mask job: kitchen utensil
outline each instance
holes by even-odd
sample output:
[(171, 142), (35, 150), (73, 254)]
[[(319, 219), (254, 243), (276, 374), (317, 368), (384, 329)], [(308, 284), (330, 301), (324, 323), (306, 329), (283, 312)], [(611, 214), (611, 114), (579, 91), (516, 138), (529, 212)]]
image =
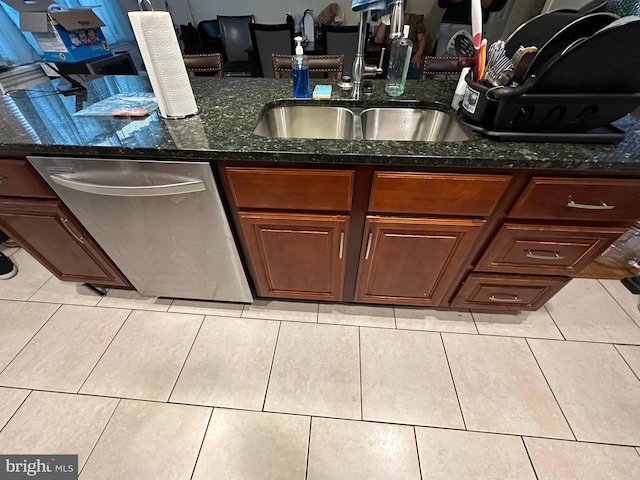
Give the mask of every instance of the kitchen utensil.
[(511, 79), (511, 73), (513, 69), (513, 61), (505, 54), (504, 45), (506, 43), (500, 40), (493, 43), (489, 48), (487, 52), (487, 62), (482, 80), (489, 83), (494, 86), (506, 85)]
[(513, 64), (512, 82), (516, 84), (522, 83), (526, 77), (527, 71), (534, 60), (538, 52), (538, 48), (534, 46), (525, 47), (521, 45), (512, 58)]

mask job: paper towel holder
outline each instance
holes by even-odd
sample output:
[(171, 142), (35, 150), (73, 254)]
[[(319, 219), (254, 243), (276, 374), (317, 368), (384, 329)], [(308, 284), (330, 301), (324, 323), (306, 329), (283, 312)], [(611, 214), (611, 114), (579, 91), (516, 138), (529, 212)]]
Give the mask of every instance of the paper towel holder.
[(138, 6), (140, 11), (145, 11), (145, 9), (143, 7), (143, 1), (145, 1), (148, 5), (150, 9), (150, 11), (155, 11), (152, 4), (150, 0), (138, 0)]
[(191, 117), (199, 114), (201, 110), (199, 106), (196, 105), (196, 111), (193, 113), (188, 114), (179, 116), (167, 116), (163, 115), (158, 109), (158, 115), (162, 118), (168, 120), (179, 120)]

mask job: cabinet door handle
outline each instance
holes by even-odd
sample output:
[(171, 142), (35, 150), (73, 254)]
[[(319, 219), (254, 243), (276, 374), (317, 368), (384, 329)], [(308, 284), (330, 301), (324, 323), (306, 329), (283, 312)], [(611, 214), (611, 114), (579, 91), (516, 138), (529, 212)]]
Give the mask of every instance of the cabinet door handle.
[[(555, 252), (551, 252), (550, 251), (551, 255), (542, 255), (534, 253), (530, 250), (527, 250), (527, 252), (525, 256), (528, 258), (534, 259), (545, 260), (555, 261), (564, 259), (565, 257), (559, 253), (554, 251)], [(546, 251), (542, 251), (540, 252), (544, 252)]]
[(74, 238), (80, 243), (84, 245), (84, 238), (83, 236), (79, 236), (71, 229), (68, 218), (59, 218), (59, 219), (61, 223)]
[(614, 205), (608, 205), (604, 202), (600, 202), (600, 205), (594, 205), (575, 203), (572, 199), (567, 203), (567, 207), (579, 209), (594, 210), (610, 210), (614, 209)]
[(368, 260), (369, 258), (372, 240), (372, 233), (369, 233), (367, 245), (365, 255), (365, 260)]
[(513, 296), (513, 298), (501, 298), (494, 296), (496, 295), (492, 295), (488, 298), (491, 302), (504, 303), (521, 303), (522, 299), (517, 296)]
[(344, 235), (345, 237), (344, 231), (342, 231), (340, 236), (339, 255), (339, 259), (341, 259), (343, 258), (344, 240)]

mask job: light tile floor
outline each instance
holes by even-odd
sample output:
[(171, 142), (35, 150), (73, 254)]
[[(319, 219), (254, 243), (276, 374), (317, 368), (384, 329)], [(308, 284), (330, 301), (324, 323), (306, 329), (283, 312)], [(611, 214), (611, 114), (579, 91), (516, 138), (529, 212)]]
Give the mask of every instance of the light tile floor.
[(114, 289), (102, 299), (82, 286), (58, 281), (22, 250), (9, 252), (21, 270), (16, 278), (0, 282), (0, 452), (5, 453), (78, 453), (82, 480), (114, 479), (335, 480), (419, 479), (530, 480), (637, 480), (640, 476), (640, 301), (617, 282), (576, 280), (539, 311), (512, 315), (399, 307), (321, 305), (304, 302), (260, 301), (248, 306), (210, 302), (148, 298)]

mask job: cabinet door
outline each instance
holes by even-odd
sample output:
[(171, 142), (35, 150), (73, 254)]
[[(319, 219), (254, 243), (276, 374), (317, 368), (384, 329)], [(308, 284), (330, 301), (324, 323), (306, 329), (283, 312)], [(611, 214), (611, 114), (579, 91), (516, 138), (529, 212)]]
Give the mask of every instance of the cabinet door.
[(131, 285), (89, 236), (82, 226), (58, 200), (39, 200), (0, 198), (0, 228), (18, 241), (24, 248), (44, 265), (55, 275), (62, 280), (93, 283), (101, 285), (123, 286)]
[(344, 280), (346, 241), (348, 230), (349, 217), (336, 215), (317, 215), (254, 213), (240, 212), (239, 216), (246, 252), (257, 290), (259, 296), (325, 300), (341, 300)]
[(461, 219), (460, 220), (381, 217), (367, 217), (356, 290), (356, 300), (366, 302), (418, 305), (440, 305), (445, 294), (465, 264), (465, 258), (485, 222), (481, 220)]

